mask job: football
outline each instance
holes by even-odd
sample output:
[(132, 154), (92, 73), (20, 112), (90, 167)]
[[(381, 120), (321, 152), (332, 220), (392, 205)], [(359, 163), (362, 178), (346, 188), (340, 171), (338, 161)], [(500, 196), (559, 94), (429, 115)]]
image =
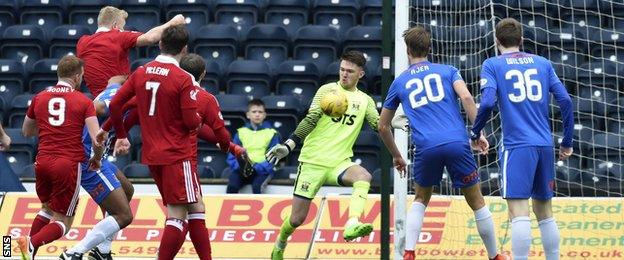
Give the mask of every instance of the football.
[(348, 107), (348, 100), (346, 94), (340, 91), (336, 90), (332, 90), (326, 93), (325, 93), (320, 102), (320, 106), (323, 113), (331, 117), (341, 117), (346, 111)]

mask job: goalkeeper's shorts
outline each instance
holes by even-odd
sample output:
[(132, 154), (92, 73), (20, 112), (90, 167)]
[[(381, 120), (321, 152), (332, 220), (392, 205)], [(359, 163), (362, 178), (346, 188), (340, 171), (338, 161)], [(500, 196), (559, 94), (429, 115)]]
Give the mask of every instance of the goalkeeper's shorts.
[(413, 160), (413, 177), (415, 182), (422, 187), (430, 187), (439, 184), (442, 178), (443, 171), (446, 166), (454, 187), (459, 188), (469, 187), (479, 182), (479, 175), (477, 171), (477, 167), (468, 142), (463, 141), (449, 143), (423, 150), (416, 149)]
[(551, 146), (528, 146), (508, 149), (503, 150), (500, 154), (501, 188), (501, 194), (504, 199), (526, 199), (531, 198), (543, 200), (548, 200), (552, 198), (554, 194), (554, 181), (555, 173), (554, 148)]
[(334, 186), (344, 186), (341, 180), (343, 174), (348, 168), (357, 164), (348, 159), (346, 159), (333, 167), (329, 167), (313, 164), (302, 162), (299, 163), (297, 177), (295, 181), (294, 196), (301, 197), (307, 199), (313, 199), (322, 185), (326, 184)]

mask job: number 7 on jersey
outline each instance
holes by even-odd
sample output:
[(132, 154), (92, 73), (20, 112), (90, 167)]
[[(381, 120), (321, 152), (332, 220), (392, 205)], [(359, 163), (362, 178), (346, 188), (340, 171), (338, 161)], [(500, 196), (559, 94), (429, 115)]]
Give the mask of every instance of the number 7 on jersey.
[(156, 100), (156, 94), (158, 90), (160, 83), (160, 82), (147, 81), (145, 86), (146, 90), (151, 90), (152, 94), (151, 97), (149, 110), (148, 115), (150, 116), (154, 116), (155, 112)]

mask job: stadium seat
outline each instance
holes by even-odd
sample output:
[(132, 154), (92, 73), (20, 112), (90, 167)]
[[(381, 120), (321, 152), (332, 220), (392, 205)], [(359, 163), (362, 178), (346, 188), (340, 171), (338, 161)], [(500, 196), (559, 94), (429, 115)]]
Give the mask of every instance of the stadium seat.
[(4, 32), (1, 46), (0, 47), (0, 54), (2, 58), (14, 59), (28, 66), (32, 65), (36, 61), (44, 57), (44, 56), (47, 51), (46, 43), (43, 30), (37, 26), (29, 25), (14, 25), (7, 28)]
[[(382, 0), (367, 0), (361, 2), (362, 4), (361, 9), (362, 13), (361, 17), (362, 21), (361, 20), (361, 25), (366, 26), (376, 26), (378, 27), (382, 25)], [(394, 0), (393, 3), (394, 5)]]
[(196, 32), (202, 26), (208, 24), (209, 21), (211, 21), (211, 0), (164, 0), (163, 2), (164, 10), (166, 10), (166, 19), (169, 20), (178, 14), (182, 14), (186, 18), (186, 22), (187, 28), (190, 32)]
[(276, 78), (276, 94), (283, 95), (292, 95), (298, 98), (304, 108), (308, 107), (318, 88), (318, 83), (321, 77), (317, 67), (313, 63), (306, 61), (291, 60), (283, 62), (278, 68)]
[(379, 137), (376, 132), (372, 131), (361, 131), (356, 140), (354, 146), (354, 152), (361, 153), (378, 154), (380, 149), (380, 141)]
[(5, 1), (0, 1), (0, 35), (2, 35), (3, 31), (9, 26), (14, 25), (17, 21), (18, 17), (14, 17), (18, 13), (16, 9), (17, 9), (18, 5), (17, 0), (7, 0)]
[[(336, 82), (339, 80), (340, 60), (336, 60), (338, 61), (333, 62), (327, 66), (324, 67), (325, 71), (323, 79), (321, 82), (321, 86), (324, 84)], [(368, 93), (368, 83), (364, 80), (359, 80), (358, 83), (357, 87), (361, 90)]]
[(106, 159), (110, 162), (114, 164), (120, 170), (124, 169), (125, 167), (131, 163), (132, 163), (132, 159), (130, 154), (125, 154), (127, 155), (119, 155), (115, 156), (109, 155)]
[(213, 177), (215, 173), (221, 173), (224, 168), (228, 167), (226, 161), (228, 155), (219, 150), (214, 149), (214, 150), (203, 150), (198, 150), (197, 157), (198, 165), (205, 165), (210, 167), (213, 171)]
[(17, 176), (21, 178), (35, 178), (35, 173), (34, 164), (29, 164), (31, 165), (26, 165), (20, 172), (16, 172)]
[(338, 31), (330, 27), (314, 25), (309, 25), (302, 27), (297, 31), (293, 44), (293, 59), (298, 60), (307, 60), (312, 62), (319, 68), (325, 68), (337, 58), (339, 47), (339, 40)]
[(369, 173), (372, 173), (379, 168), (379, 156), (375, 154), (363, 153), (355, 153), (354, 151), (354, 154), (352, 158), (352, 161), (366, 169)]
[(15, 60), (5, 59), (0, 59), (0, 97), (2, 97), (4, 101), (4, 105), (0, 109), (7, 112), (10, 108), (11, 102), (15, 96), (23, 93), (24, 77), (24, 73), (23, 64)]
[(238, 60), (231, 63), (228, 68), (228, 72), (226, 74), (226, 92), (229, 94), (234, 94), (247, 95), (254, 98), (259, 98), (270, 94), (271, 80), (271, 70), (266, 62), (253, 60)]
[(619, 75), (619, 71), (624, 67), (614, 61), (604, 60), (590, 60), (588, 63), (582, 64), (578, 67), (575, 74), (571, 69), (566, 77), (568, 78), (572, 78), (576, 77), (578, 82), (576, 83), (580, 86), (597, 86), (609, 89), (617, 89), (617, 81), (613, 80), (615, 76)]
[(123, 168), (123, 172), (126, 177), (131, 178), (150, 178), (151, 176), (148, 166), (140, 163), (133, 163), (129, 164)]
[(119, 0), (71, 0), (68, 6), (69, 8), (69, 23), (75, 25), (83, 25), (88, 27), (90, 31), (95, 32), (98, 27), (97, 22), (97, 18), (99, 14), (100, 9), (106, 6), (119, 6)]
[(344, 48), (343, 53), (348, 51), (355, 50), (362, 52), (366, 59), (366, 67), (369, 70), (377, 70), (381, 65), (381, 61), (382, 51), (381, 47), (382, 37), (382, 32), (380, 27), (364, 26), (357, 26), (352, 28), (347, 32), (345, 40), (343, 44)]
[(4, 129), (7, 135), (11, 137), (11, 145), (10, 149), (16, 151), (18, 150), (23, 151), (28, 151), (31, 155), (35, 155), (37, 144), (37, 138), (33, 137), (26, 137), (22, 135), (21, 131), (21, 127), (19, 128), (6, 128)]
[(87, 26), (73, 25), (62, 25), (55, 28), (52, 32), (50, 37), (50, 41), (49, 56), (52, 58), (61, 58), (68, 54), (76, 54), (76, 45), (78, 41), (83, 35), (87, 35), (91, 33)]
[(59, 25), (63, 24), (63, 16), (66, 6), (64, 0), (23, 0), (20, 10), (21, 14), (20, 19), (21, 24), (35, 25), (41, 28), (47, 36)]
[(274, 72), (282, 62), (288, 59), (289, 47), (289, 38), (286, 30), (283, 26), (268, 24), (258, 24), (249, 29), (246, 40), (243, 45), (245, 50), (245, 59), (262, 61), (266, 62)]
[(142, 32), (146, 32), (152, 28), (158, 26), (160, 23), (160, 14), (161, 10), (160, 6), (161, 2), (160, 0), (121, 0), (121, 4), (120, 9), (124, 10), (128, 13), (128, 17), (126, 20), (126, 25), (133, 27), (138, 31)]
[(224, 118), (225, 125), (230, 133), (235, 133), (238, 128), (244, 126), (246, 119), (245, 112), (246, 114), (249, 98), (245, 95), (217, 95), (216, 97), (219, 103), (222, 114)]
[(12, 169), (16, 174), (20, 174), (25, 167), (34, 163), (32, 155), (30, 152), (19, 150), (10, 150), (5, 152), (6, 154), (7, 159)]
[(299, 121), (298, 119), (301, 112), (300, 107), (301, 109), (300, 101), (295, 97), (288, 95), (265, 96), (261, 99), (265, 104), (265, 110), (267, 114), (267, 120), (272, 122), (274, 128), (279, 132), (281, 137), (284, 138), (289, 137), (296, 128)]
[(592, 150), (594, 156), (615, 156), (619, 155), (624, 147), (624, 137), (618, 134), (610, 133), (604, 134), (595, 134), (593, 138), (593, 152)]
[(149, 62), (150, 62), (154, 59), (146, 58), (141, 58), (143, 59), (138, 59), (132, 62), (131, 65), (131, 70), (133, 71), (140, 66), (142, 66)]
[(231, 62), (237, 59), (238, 39), (238, 32), (233, 26), (229, 25), (211, 24), (212, 25), (207, 25), (200, 28), (192, 43), (193, 47), (193, 52), (203, 57), (207, 61), (214, 61), (219, 65), (220, 69), (217, 75), (223, 75)]
[(198, 167), (198, 172), (199, 178), (204, 179), (215, 178), (217, 177), (215, 171), (210, 166), (202, 164), (199, 164)]
[(550, 29), (546, 32), (538, 30), (535, 33), (535, 37), (537, 42), (541, 44), (548, 45), (561, 46), (562, 49), (574, 51), (575, 50), (581, 52), (589, 53), (590, 52), (586, 49), (590, 47), (588, 40), (587, 34), (587, 30), (579, 28), (575, 28), (572, 26), (563, 26), (559, 28), (554, 28)]
[[(588, 55), (586, 55), (573, 51), (552, 49), (548, 49), (544, 52), (540, 54), (552, 62), (552, 63), (564, 65), (570, 67), (577, 67), (584, 63), (586, 63), (589, 59)], [(563, 76), (562, 74), (557, 76)]]
[(275, 176), (274, 174), (273, 179), (295, 179), (290, 177), (292, 176), (296, 176), (298, 171), (298, 167), (290, 166), (283, 166), (281, 167), (275, 171)]
[[(615, 121), (613, 121), (609, 123), (608, 130), (610, 133), (621, 134), (619, 135), (624, 135), (624, 122), (622, 122), (619, 120)], [(616, 116), (615, 114), (614, 116)], [(609, 117), (611, 117), (610, 115)]]
[(563, 24), (568, 24), (573, 25), (573, 27), (592, 31), (599, 28), (602, 28), (602, 23), (599, 16), (586, 12), (578, 12), (574, 13), (570, 13), (562, 15), (561, 20)]
[(619, 48), (624, 45), (624, 29), (620, 29), (620, 31), (616, 31), (609, 29), (595, 29), (593, 33), (590, 33), (590, 40), (594, 42), (603, 43), (601, 44), (594, 44), (590, 45), (591, 51), (592, 56), (599, 57), (603, 57), (612, 60), (611, 56), (615, 56), (616, 60), (620, 61), (624, 60), (624, 59), (620, 59), (622, 51)]
[(327, 26), (334, 28), (339, 32), (339, 35), (344, 35), (348, 29), (356, 25), (357, 25), (357, 19), (359, 11), (359, 3), (355, 0), (344, 0), (340, 1), (332, 0), (317, 0), (312, 2), (312, 12), (313, 24)]
[(28, 77), (30, 79), (29, 83), (30, 93), (35, 94), (49, 87), (56, 85), (58, 80), (57, 71), (57, 65), (60, 59), (42, 59), (34, 63), (33, 68)]
[(308, 18), (308, 14), (309, 0), (269, 0), (264, 19), (265, 23), (279, 25), (283, 26), (287, 31), (291, 39), (295, 36), (297, 29), (307, 24)]
[(30, 94), (22, 94), (14, 97), (11, 103), (11, 113), (9, 117), (9, 126), (12, 128), (21, 128), (27, 110), (31, 103), (31, 100), (34, 95)]
[(579, 156), (570, 156), (567, 160), (563, 161), (557, 161), (555, 165), (556, 179), (561, 180), (568, 182), (576, 182), (580, 181), (580, 173), (582, 168), (581, 159)]
[(251, 26), (255, 25), (258, 20), (258, 15), (260, 7), (260, 0), (217, 0), (215, 4), (215, 21), (219, 24), (228, 24), (234, 26), (239, 31), (239, 35), (244, 36)]

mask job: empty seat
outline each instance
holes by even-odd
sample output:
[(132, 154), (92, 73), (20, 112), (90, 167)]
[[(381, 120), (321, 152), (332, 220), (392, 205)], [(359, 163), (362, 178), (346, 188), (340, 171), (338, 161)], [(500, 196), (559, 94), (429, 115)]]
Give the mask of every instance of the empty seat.
[(57, 66), (59, 59), (41, 59), (33, 64), (33, 69), (29, 75), (30, 82), (29, 80), (30, 93), (35, 94), (49, 87), (56, 85), (58, 80), (57, 71)]
[(600, 44), (593, 44), (590, 46), (592, 55), (598, 57), (603, 57), (606, 59), (611, 59), (611, 55), (618, 57), (616, 54), (621, 54), (622, 52), (620, 48), (624, 43), (624, 32), (620, 30), (620, 31), (598, 29), (594, 32), (590, 34), (590, 41), (602, 43)]
[[(282, 167), (281, 167), (276, 171), (274, 176), (273, 179), (294, 179), (298, 172), (298, 167), (290, 166), (284, 166)], [(290, 177), (293, 176), (293, 178)]]
[(245, 54), (245, 59), (262, 61), (267, 62), (272, 70), (276, 70), (279, 65), (288, 58), (288, 54), (289, 38), (286, 29), (279, 25), (265, 24), (259, 24), (250, 28), (247, 34), (247, 38), (244, 44)]
[(21, 128), (27, 110), (31, 103), (32, 97), (35, 95), (29, 94), (22, 94), (14, 97), (11, 103), (11, 107), (9, 119), (9, 126), (12, 128)]
[(35, 178), (35, 175), (34, 164), (30, 164), (28, 165), (27, 165), (23, 168), (22, 168), (21, 172), (16, 172), (17, 175), (21, 178)]
[(380, 140), (376, 132), (370, 131), (361, 131), (356, 140), (354, 147), (354, 151), (358, 153), (362, 153), (377, 154), (380, 149)]
[(264, 21), (268, 24), (273, 24), (283, 26), (287, 31), (290, 37), (293, 38), (297, 30), (301, 27), (307, 24), (308, 18), (308, 14), (309, 0), (269, 0), (265, 13)]
[(68, 54), (76, 54), (76, 45), (78, 40), (81, 36), (90, 34), (89, 28), (85, 26), (75, 25), (62, 25), (55, 28), (52, 32), (50, 37), (50, 41), (49, 56), (52, 58), (61, 58)]
[(230, 63), (236, 59), (238, 55), (237, 53), (238, 43), (238, 32), (233, 26), (228, 25), (210, 24), (212, 25), (207, 25), (200, 28), (193, 42), (193, 52), (203, 57), (207, 61), (215, 61), (220, 67), (219, 75), (222, 75), (227, 69)]
[(325, 68), (337, 58), (339, 42), (338, 32), (334, 29), (326, 26), (310, 25), (299, 28), (293, 43), (293, 59), (300, 60), (307, 60), (312, 62), (319, 68)]
[(379, 26), (375, 27), (371, 26), (357, 26), (350, 29), (347, 33), (344, 43), (344, 52), (355, 50), (362, 52), (366, 59), (366, 67), (369, 70), (377, 70), (381, 65), (381, 61), (382, 51), (381, 46), (382, 38), (381, 29)]
[(362, 20), (361, 24), (365, 26), (382, 26), (382, 7), (383, 5), (382, 0), (368, 0), (366, 1), (362, 1), (362, 5), (361, 7), (362, 13), (362, 17), (361, 15)]
[(150, 29), (160, 24), (160, 14), (161, 10), (160, 5), (161, 0), (121, 0), (121, 4), (120, 8), (128, 13), (128, 17), (126, 20), (126, 25), (133, 27), (137, 30), (142, 32), (146, 32)]
[(20, 18), (21, 24), (26, 24), (38, 26), (43, 29), (44, 33), (48, 34), (52, 32), (52, 30), (63, 23), (63, 13), (65, 9), (65, 2), (62, 0), (23, 0), (22, 5), (20, 9), (21, 13)]
[(131, 154), (128, 154), (124, 155), (119, 155), (115, 156), (109, 155), (106, 159), (110, 162), (114, 164), (119, 170), (121, 170), (125, 168), (125, 166), (126, 166), (133, 162), (132, 161)]
[(206, 61), (206, 67), (205, 69), (206, 73), (204, 77), (200, 83), (203, 88), (214, 95), (215, 95), (219, 94), (220, 86), (219, 77), (220, 79), (219, 74), (220, 69), (218, 64), (216, 62), (212, 61)]
[(242, 95), (217, 95), (216, 97), (219, 103), (220, 107), (224, 120), (225, 125), (230, 133), (235, 133), (237, 129), (245, 125), (246, 119), (245, 113), (246, 113), (249, 100), (248, 96)]
[(106, 6), (119, 6), (119, 0), (71, 0), (69, 6), (69, 22), (70, 24), (87, 26), (90, 30), (90, 31), (94, 32), (98, 29), (97, 19), (100, 9)]
[(620, 155), (622, 150), (624, 147), (624, 137), (618, 134), (610, 133), (604, 134), (598, 134), (594, 135), (593, 140), (593, 151), (594, 156), (616, 156)]
[(562, 15), (561, 22), (562, 20), (562, 24), (567, 24), (572, 25), (576, 28), (580, 28), (586, 30), (594, 30), (602, 27), (602, 23), (599, 16), (586, 12), (573, 12), (575, 13), (570, 13)]
[(352, 160), (357, 164), (358, 164), (364, 168), (370, 173), (372, 173), (379, 168), (379, 156), (374, 154), (366, 153), (354, 153)]
[(4, 32), (1, 46), (0, 47), (0, 54), (2, 58), (5, 58), (17, 60), (28, 66), (32, 64), (43, 57), (47, 51), (43, 30), (37, 26), (29, 25), (14, 25), (7, 28)]
[(4, 101), (4, 105), (0, 109), (6, 111), (10, 108), (11, 102), (15, 96), (23, 93), (24, 77), (24, 71), (22, 63), (15, 60), (4, 59), (0, 59), (0, 97), (2, 97)]
[(164, 10), (166, 10), (166, 19), (168, 20), (172, 18), (178, 14), (182, 14), (186, 19), (186, 23), (187, 29), (191, 32), (195, 32), (202, 26), (206, 25), (211, 19), (211, 0), (164, 0), (163, 2)]
[(9, 26), (14, 25), (17, 21), (18, 17), (15, 17), (18, 12), (16, 10), (18, 6), (17, 1), (18, 0), (7, 0), (5, 1), (0, 1), (0, 35), (2, 35), (3, 31)]
[(357, 20), (359, 8), (359, 3), (355, 0), (344, 0), (340, 1), (330, 0), (315, 0), (312, 5), (312, 10), (313, 24), (318, 25), (329, 26), (336, 29), (340, 35), (344, 35), (348, 29), (356, 25), (357, 24)]
[(10, 149), (15, 151), (19, 150), (20, 151), (25, 151), (30, 152), (31, 156), (35, 154), (35, 149), (37, 146), (37, 138), (33, 137), (24, 137), (21, 132), (21, 127), (19, 128), (6, 128), (4, 129), (7, 135), (11, 137), (11, 145)]
[(217, 0), (215, 6), (215, 21), (220, 24), (228, 24), (233, 26), (238, 30), (241, 35), (244, 35), (251, 26), (255, 25), (258, 20), (258, 14), (260, 7), (260, 0)]
[(146, 58), (142, 58), (144, 59), (138, 59), (132, 62), (131, 65), (131, 70), (133, 71), (140, 66), (142, 66), (149, 62), (150, 62), (154, 59)]
[(275, 129), (279, 132), (282, 137), (288, 137), (296, 128), (299, 121), (298, 119), (301, 112), (301, 106), (299, 100), (295, 97), (287, 95), (279, 95), (275, 96), (266, 96), (261, 99), (265, 104), (265, 108), (267, 115), (267, 120), (271, 121)]
[(217, 178), (215, 171), (210, 166), (201, 164), (199, 165), (198, 166), (198, 172), (199, 178), (205, 179), (212, 178)]
[(247, 95), (251, 97), (258, 98), (270, 94), (271, 78), (271, 71), (267, 63), (262, 61), (248, 60), (238, 60), (233, 62), (229, 65), (226, 77), (226, 90), (228, 94), (238, 94)]
[(8, 150), (10, 151), (5, 151), (7, 159), (11, 168), (14, 172), (18, 174), (22, 172), (22, 171), (26, 166), (34, 163), (33, 158), (30, 152), (17, 150), (18, 151)]
[(140, 163), (132, 163), (123, 168), (123, 172), (127, 178), (150, 178), (151, 176), (148, 166)]
[(198, 150), (197, 157), (198, 165), (206, 165), (213, 169), (213, 172), (217, 172), (221, 173), (227, 166), (226, 160), (227, 156), (226, 154), (219, 150), (213, 149), (215, 150)]
[(283, 62), (279, 67), (277, 71), (276, 82), (276, 93), (283, 95), (291, 95), (297, 97), (300, 101), (304, 108), (308, 107), (318, 88), (318, 83), (320, 80), (321, 76), (317, 67), (313, 63), (306, 61), (291, 60)]

